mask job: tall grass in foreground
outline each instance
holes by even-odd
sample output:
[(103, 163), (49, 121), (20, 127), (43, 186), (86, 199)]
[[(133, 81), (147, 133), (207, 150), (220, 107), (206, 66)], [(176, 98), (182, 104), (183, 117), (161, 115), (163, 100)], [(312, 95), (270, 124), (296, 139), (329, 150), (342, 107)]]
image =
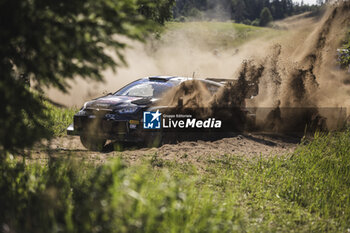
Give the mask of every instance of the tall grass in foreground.
[(349, 231), (350, 227), (350, 184), (349, 180), (350, 160), (350, 132), (325, 135), (315, 135), (314, 140), (299, 147), (293, 154), (271, 158), (249, 159), (231, 155), (218, 155), (207, 160), (204, 171), (196, 171), (191, 164), (184, 165), (164, 162), (162, 168), (153, 168), (151, 164), (137, 165), (127, 167), (118, 159), (97, 167), (90, 163), (58, 160), (50, 160), (47, 167), (36, 164), (25, 165), (8, 160), (0, 164), (0, 225), (5, 232), (189, 232), (335, 232)]
[(349, 131), (342, 133), (337, 133), (326, 135), (315, 134), (315, 138), (310, 142), (304, 145), (299, 146), (295, 152), (290, 156), (286, 157), (276, 157), (272, 159), (261, 159), (247, 166), (247, 172), (239, 171), (237, 176), (243, 180), (239, 184), (240, 192), (248, 194), (247, 202), (253, 203), (251, 210), (260, 213), (260, 217), (265, 218), (266, 230), (272, 227), (279, 230), (288, 231), (310, 231), (321, 232), (328, 231), (332, 232), (339, 231), (350, 231), (350, 133)]
[(197, 189), (191, 179), (178, 180), (169, 175), (167, 171), (154, 171), (148, 166), (143, 166), (128, 168), (124, 167), (120, 161), (117, 160), (96, 169), (88, 166), (83, 167), (62, 161), (52, 161), (48, 168), (33, 165), (28, 167), (8, 162), (1, 165), (0, 189), (1, 193), (0, 202), (2, 209), (0, 216), (0, 224), (9, 231), (22, 232), (175, 232), (229, 232), (233, 230), (242, 231), (242, 219), (239, 211), (233, 207), (235, 199), (228, 195), (223, 202), (218, 201), (218, 195), (206, 188)]
[(277, 184), (279, 184), (279, 192), (281, 197), (289, 201), (298, 203), (298, 205), (306, 208), (311, 212), (318, 212), (321, 217), (331, 217), (344, 220), (344, 223), (350, 224), (350, 133), (344, 134), (334, 134), (331, 136), (324, 136), (316, 135), (314, 140), (306, 146), (300, 147), (288, 161), (280, 161), (266, 162), (269, 167), (266, 175), (273, 175)]

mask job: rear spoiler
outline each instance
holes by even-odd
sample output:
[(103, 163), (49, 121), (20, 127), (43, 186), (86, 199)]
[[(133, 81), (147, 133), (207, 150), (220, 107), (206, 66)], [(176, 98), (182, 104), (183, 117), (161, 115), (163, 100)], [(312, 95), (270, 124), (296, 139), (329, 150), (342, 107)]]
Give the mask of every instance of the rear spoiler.
[[(248, 81), (247, 86), (248, 84), (248, 89), (246, 97), (247, 98), (249, 99), (255, 97), (253, 96), (257, 96), (259, 92), (259, 89), (258, 82)], [(206, 80), (217, 82), (223, 84), (231, 83), (234, 84), (239, 80), (230, 79), (214, 78), (206, 78)]]
[(233, 83), (237, 81), (238, 80), (229, 79), (215, 78), (206, 78), (205, 80), (213, 81), (216, 82), (224, 84), (232, 82), (230, 83)]
[(153, 81), (166, 82), (170, 79), (167, 78), (155, 76), (147, 78), (151, 81)]

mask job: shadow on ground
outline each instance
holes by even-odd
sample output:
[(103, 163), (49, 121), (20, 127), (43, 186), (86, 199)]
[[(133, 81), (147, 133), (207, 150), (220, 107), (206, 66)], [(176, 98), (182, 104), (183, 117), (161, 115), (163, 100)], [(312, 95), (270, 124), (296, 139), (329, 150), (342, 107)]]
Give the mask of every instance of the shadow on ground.
[(184, 142), (195, 142), (199, 141), (206, 142), (214, 142), (226, 138), (232, 138), (243, 139), (258, 143), (262, 145), (273, 147), (278, 146), (280, 142), (282, 143), (295, 144), (299, 144), (304, 136), (300, 135), (287, 135), (267, 133), (224, 133), (226, 134), (220, 133), (212, 134), (208, 135), (204, 134), (192, 134), (188, 133), (184, 134), (168, 135), (162, 138), (162, 141), (157, 141), (150, 144), (143, 143), (125, 142), (121, 142), (111, 141), (106, 144), (101, 153), (109, 153), (115, 151), (132, 151), (145, 149), (155, 147), (160, 147), (166, 144), (171, 145), (175, 145)]

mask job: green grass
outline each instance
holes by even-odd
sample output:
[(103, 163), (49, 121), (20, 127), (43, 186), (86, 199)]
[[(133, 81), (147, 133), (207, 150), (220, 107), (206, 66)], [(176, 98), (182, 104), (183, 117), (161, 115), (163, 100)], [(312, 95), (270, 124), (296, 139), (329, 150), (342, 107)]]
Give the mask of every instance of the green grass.
[(238, 208), (233, 208), (236, 199), (229, 195), (225, 198), (225, 203), (217, 202), (221, 197), (208, 187), (202, 186), (200, 193), (193, 179), (176, 179), (166, 170), (157, 171), (146, 165), (136, 167), (126, 168), (117, 160), (96, 169), (83, 164), (78, 165), (71, 162), (55, 161), (50, 164), (50, 169), (33, 165), (24, 168), (19, 165), (13, 165), (9, 161), (6, 165), (2, 164), (0, 185), (2, 192), (0, 200), (3, 209), (0, 219), (1, 224), (18, 232), (53, 232), (59, 229), (63, 232), (231, 232), (233, 228), (239, 231), (243, 231), (244, 221)]
[(224, 48), (223, 49), (235, 48), (251, 40), (259, 38), (265, 38), (265, 39), (277, 36), (283, 33), (283, 31), (281, 31), (269, 28), (258, 27), (241, 24), (234, 23), (230, 22), (188, 22), (184, 23), (174, 22), (168, 22), (165, 27), (165, 31), (173, 35), (178, 35), (187, 37), (188, 40), (193, 40), (195, 46), (196, 45), (201, 46), (205, 45), (212, 49)]
[(318, 232), (328, 231), (333, 232), (343, 232), (350, 228), (350, 132), (327, 135), (315, 135), (315, 139), (306, 145), (302, 145), (291, 156), (276, 157), (272, 159), (260, 159), (251, 161), (239, 160), (232, 155), (217, 161), (219, 165), (210, 165), (208, 168), (213, 177), (222, 177), (214, 183), (219, 189), (235, 193), (239, 198), (242, 207), (248, 215), (248, 231), (264, 231), (307, 232), (311, 231)]
[(204, 232), (343, 232), (350, 231), (350, 131), (325, 135), (316, 134), (314, 140), (306, 142), (290, 155), (279, 155), (272, 158), (264, 158), (250, 159), (233, 155), (220, 155), (206, 160), (204, 170), (198, 170), (194, 164), (180, 164), (163, 160), (155, 154), (151, 156), (150, 162), (142, 165), (125, 166), (122, 161), (116, 159), (97, 167), (89, 162), (69, 160), (49, 160), (48, 167), (32, 163), (25, 165), (8, 160), (0, 165), (0, 203), (1, 207), (0, 224), (16, 232)]
[(63, 136), (66, 135), (66, 128), (73, 122), (73, 118), (74, 114), (79, 110), (75, 108), (69, 108), (57, 107), (47, 102), (45, 102), (46, 110), (48, 115), (51, 117), (53, 124), (47, 125), (47, 127), (51, 128), (53, 132), (55, 137)]

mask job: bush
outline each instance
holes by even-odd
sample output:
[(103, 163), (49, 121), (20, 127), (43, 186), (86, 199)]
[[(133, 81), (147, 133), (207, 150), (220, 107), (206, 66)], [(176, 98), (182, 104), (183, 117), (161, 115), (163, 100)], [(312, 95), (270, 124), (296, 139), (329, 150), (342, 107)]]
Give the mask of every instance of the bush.
[(151, 232), (223, 232), (242, 231), (243, 223), (240, 212), (235, 206), (235, 199), (229, 196), (223, 200), (216, 193), (205, 187), (199, 188), (189, 179), (176, 179), (172, 177), (165, 171), (155, 171), (146, 166), (127, 168), (118, 160), (95, 169), (88, 166), (78, 165), (72, 161), (52, 160), (47, 168), (33, 164), (28, 166), (8, 161), (1, 164), (0, 175), (1, 204), (0, 224), (9, 231), (14, 232)]
[[(179, 163), (162, 160), (160, 169), (155, 155), (150, 161), (157, 168), (152, 168), (149, 164), (127, 167), (118, 159), (98, 167), (73, 160), (50, 159), (47, 166), (31, 163), (27, 165), (8, 159), (0, 162), (0, 224), (4, 232), (175, 232), (327, 232), (346, 232), (350, 227), (350, 131), (325, 135), (316, 134), (312, 141), (303, 143), (293, 154), (276, 156), (272, 158), (257, 158), (229, 155), (214, 155), (207, 160), (207, 166), (199, 173), (188, 164)], [(172, 169), (170, 174), (167, 167)]]
[(258, 18), (254, 20), (251, 24), (253, 26), (260, 26), (260, 20)]
[(187, 20), (188, 19), (184, 16), (180, 16), (177, 20), (179, 22), (186, 22)]
[(247, 19), (245, 19), (241, 22), (246, 25), (251, 25), (252, 21), (251, 23), (251, 20)]
[(343, 42), (342, 48), (337, 50), (338, 56), (338, 62), (339, 62), (341, 67), (345, 68), (349, 68), (350, 70), (350, 29), (347, 33)]
[(272, 15), (270, 11), (267, 7), (264, 7), (261, 12), (260, 17), (260, 26), (267, 26), (273, 19)]
[(57, 107), (52, 105), (47, 102), (45, 102), (46, 110), (47, 114), (51, 117), (52, 123), (48, 124), (48, 122), (45, 122), (46, 127), (51, 128), (54, 134), (54, 136), (62, 136), (66, 135), (66, 128), (73, 122), (73, 118), (74, 114), (79, 110), (75, 108), (69, 108)]

